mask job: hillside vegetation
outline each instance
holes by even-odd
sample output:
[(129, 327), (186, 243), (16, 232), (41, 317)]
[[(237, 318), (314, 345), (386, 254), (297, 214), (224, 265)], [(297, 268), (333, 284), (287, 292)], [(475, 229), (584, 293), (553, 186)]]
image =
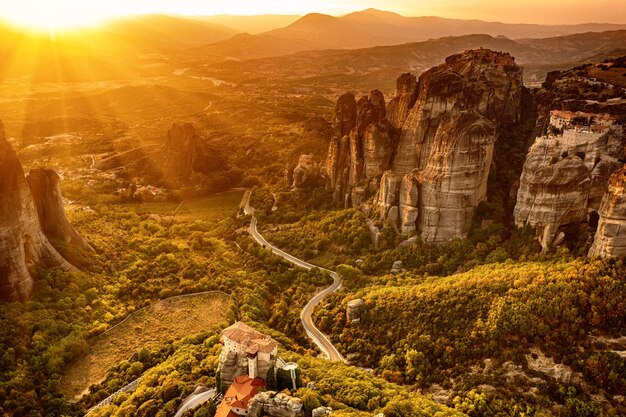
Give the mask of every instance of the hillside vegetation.
[[(626, 391), (625, 346), (611, 345), (612, 337), (620, 338), (626, 328), (626, 268), (622, 261), (592, 262), (575, 260), (550, 263), (529, 262), (521, 263), (508, 262), (477, 267), (468, 272), (444, 278), (405, 274), (375, 278), (374, 285), (350, 294), (338, 295), (319, 312), (317, 319), (323, 330), (329, 332), (341, 351), (363, 366), (375, 368), (378, 374), (389, 380), (429, 390), (436, 385), (450, 390), (447, 400), (463, 410), (464, 402), (482, 402), (471, 415), (516, 415), (523, 410), (528, 415), (544, 415), (549, 412), (564, 416), (597, 415), (623, 415), (625, 410), (621, 395)], [(542, 355), (572, 370), (571, 378), (561, 378), (531, 369), (531, 365)], [(347, 326), (344, 313), (345, 301), (363, 297), (365, 304), (359, 324)]]

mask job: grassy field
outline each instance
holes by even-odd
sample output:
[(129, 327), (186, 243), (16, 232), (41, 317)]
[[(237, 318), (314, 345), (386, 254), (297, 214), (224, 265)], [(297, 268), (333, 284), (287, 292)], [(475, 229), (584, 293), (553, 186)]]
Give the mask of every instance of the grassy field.
[(128, 358), (143, 347), (155, 348), (168, 341), (174, 340), (206, 330), (226, 320), (231, 299), (225, 294), (217, 293), (209, 293), (160, 301), (147, 308), (136, 313), (116, 327), (90, 341), (90, 353), (69, 366), (62, 380), (61, 391), (66, 398), (76, 400), (80, 398), (91, 384), (100, 382), (106, 375), (107, 370), (115, 364)]
[(143, 203), (140, 207), (133, 203), (126, 206), (139, 208), (143, 211), (148, 211), (155, 214), (171, 214), (175, 212), (177, 217), (189, 220), (195, 220), (216, 221), (233, 214), (237, 212), (241, 201), (244, 194), (244, 190), (234, 190), (205, 197), (186, 200), (182, 204), (175, 202), (151, 203)]

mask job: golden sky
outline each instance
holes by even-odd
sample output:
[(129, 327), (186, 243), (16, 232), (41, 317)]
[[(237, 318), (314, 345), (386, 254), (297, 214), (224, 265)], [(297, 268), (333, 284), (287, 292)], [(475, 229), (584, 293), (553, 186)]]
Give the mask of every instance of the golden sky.
[(397, 12), (407, 16), (422, 16), (433, 15), (452, 18), (488, 20), (493, 21), (555, 24), (593, 22), (626, 23), (626, 0), (324, 0), (320, 1), (288, 0), (265, 1), (261, 0), (49, 0), (0, 0), (0, 17), (4, 20), (19, 24), (45, 29), (73, 26), (87, 26), (111, 17), (130, 14), (162, 13), (190, 15), (235, 14), (305, 14), (311, 12), (318, 12), (338, 15), (371, 7)]

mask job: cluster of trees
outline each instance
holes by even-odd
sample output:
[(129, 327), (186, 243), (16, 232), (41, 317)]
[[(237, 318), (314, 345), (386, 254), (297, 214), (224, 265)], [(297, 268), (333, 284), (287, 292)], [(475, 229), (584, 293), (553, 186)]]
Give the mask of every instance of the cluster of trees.
[[(390, 381), (427, 388), (436, 383), (452, 389), (459, 398), (455, 401), (461, 411), (476, 410), (469, 415), (515, 415), (514, 410), (528, 409), (527, 415), (544, 415), (553, 404), (560, 404), (558, 415), (622, 415), (626, 410), (617, 402), (589, 414), (572, 414), (574, 409), (592, 407), (591, 394), (600, 390), (609, 399), (626, 391), (626, 361), (591, 335), (620, 336), (626, 326), (626, 288), (623, 278), (626, 274), (626, 267), (622, 261), (575, 261), (506, 263), (475, 268), (468, 272), (445, 278), (431, 278), (409, 274), (379, 278), (376, 285), (360, 290), (346, 299), (362, 298), (366, 301), (359, 325), (348, 325), (345, 319), (345, 294), (337, 295), (318, 311), (316, 319), (322, 330), (331, 334), (333, 341), (345, 355), (354, 355), (355, 361), (363, 366), (375, 368), (378, 374)], [(563, 363), (582, 376), (572, 389), (527, 368), (527, 356), (533, 347), (538, 347), (557, 363)], [(508, 361), (521, 365), (531, 376), (543, 378), (541, 383), (531, 382), (530, 377), (512, 380), (500, 365)], [(470, 392), (481, 383), (495, 388), (483, 393)], [(528, 397), (525, 392), (533, 386), (538, 388), (538, 395)], [(497, 365), (483, 372), (485, 359), (491, 360)]]
[(26, 303), (0, 304), (0, 361), (2, 368), (0, 375), (0, 412), (11, 412), (13, 416), (42, 416), (81, 415), (87, 407), (113, 392), (140, 373), (162, 362), (164, 354), (156, 352), (149, 361), (139, 359), (127, 367), (118, 369), (116, 377), (99, 387), (82, 404), (74, 404), (65, 400), (60, 392), (61, 380), (67, 365), (87, 352), (90, 338), (99, 335), (134, 311), (161, 299), (181, 294), (218, 290), (230, 293), (234, 301), (230, 313), (230, 321), (241, 319), (250, 322), (270, 323), (274, 327), (294, 335), (303, 347), (279, 335), (285, 345), (301, 352), (307, 352), (306, 336), (299, 326), (299, 310), (317, 288), (328, 284), (329, 277), (320, 271), (306, 271), (294, 269), (238, 232), (250, 219), (235, 219), (236, 207), (232, 207), (232, 215), (220, 216), (220, 220), (205, 220), (207, 214), (178, 216), (156, 215), (135, 207), (100, 204), (91, 211), (75, 211), (71, 214), (74, 225), (97, 251), (90, 255), (83, 273), (70, 273), (54, 270), (41, 270), (37, 279), (32, 301)]
[[(180, 341), (171, 343), (154, 352), (143, 349), (130, 359), (112, 368), (102, 384), (90, 387), (91, 394), (85, 397), (81, 403), (86, 409), (93, 406), (113, 392), (143, 375), (134, 391), (117, 395), (111, 404), (94, 410), (93, 416), (143, 416), (164, 417), (174, 415), (184, 399), (193, 392), (197, 385), (201, 384), (210, 387), (216, 383), (216, 372), (221, 346), (219, 342), (220, 329), (216, 328), (206, 332), (194, 335)], [(198, 416), (212, 416), (215, 411), (215, 404), (207, 404), (203, 411), (197, 410), (190, 413), (199, 412)]]
[(334, 263), (339, 263), (371, 252), (373, 248), (371, 237), (363, 213), (355, 208), (346, 210), (328, 211), (315, 212), (305, 216), (299, 221), (284, 229), (276, 231), (272, 228), (265, 233), (268, 239), (274, 244), (304, 259), (311, 259), (321, 254), (330, 254)]
[[(147, 369), (136, 390), (132, 392), (118, 395), (111, 404), (94, 412), (93, 416), (169, 416), (174, 414), (184, 399), (200, 384), (210, 386), (216, 383), (216, 369), (221, 348), (219, 341), (220, 329), (216, 329), (170, 344), (157, 352), (140, 351), (129, 360), (111, 369), (103, 385), (91, 387), (94, 393), (84, 405), (91, 406), (103, 397), (105, 391), (98, 391), (112, 384), (122, 386), (136, 378), (133, 369), (143, 367)], [(297, 390), (292, 389), (290, 379), (279, 373), (275, 386), (269, 388), (302, 398), (305, 416), (310, 416), (313, 409), (322, 406), (333, 407), (334, 414), (343, 417), (365, 417), (381, 411), (387, 416), (402, 417), (428, 416), (459, 417), (463, 414), (415, 394), (410, 388), (391, 383), (368, 372), (341, 364), (330, 364), (311, 355), (304, 356), (281, 348), (280, 355), (288, 361), (297, 362), (301, 368)], [(214, 416), (215, 405), (210, 402), (188, 413), (186, 417)], [(285, 342), (287, 337), (274, 331), (273, 336)], [(264, 326), (255, 326), (264, 331)]]

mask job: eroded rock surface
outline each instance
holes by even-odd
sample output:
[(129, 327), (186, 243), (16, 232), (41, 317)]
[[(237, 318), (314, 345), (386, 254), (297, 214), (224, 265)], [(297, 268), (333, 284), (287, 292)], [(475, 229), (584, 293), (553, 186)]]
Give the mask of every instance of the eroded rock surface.
[(250, 400), (248, 411), (248, 417), (260, 417), (264, 416), (273, 417), (297, 417), (303, 415), (303, 404), (301, 399), (287, 395), (283, 393), (277, 393), (273, 391), (266, 391), (256, 395), (255, 397)]
[(214, 149), (208, 146), (198, 133), (194, 126), (189, 123), (175, 123), (169, 130), (164, 144), (155, 155), (154, 158), (158, 163), (163, 175), (163, 181), (172, 185), (177, 185), (186, 183), (190, 180), (197, 174), (209, 174), (225, 167), (225, 160), (221, 157), (221, 153)]
[(37, 211), (40, 223), (46, 236), (53, 241), (58, 241), (65, 242), (89, 251), (93, 250), (89, 244), (78, 234), (69, 221), (65, 212), (60, 186), (60, 179), (58, 175), (54, 170), (46, 169), (33, 169), (28, 172), (27, 180)]
[[(383, 112), (384, 103), (376, 90), (358, 101), (356, 123), (345, 123), (344, 119), (353, 120), (354, 112), (347, 118), (336, 118), (335, 131), (336, 137), (332, 139), (327, 160), (327, 172), (336, 202), (353, 200), (345, 197), (356, 186), (368, 191), (372, 182), (380, 178), (378, 192), (364, 195), (365, 200), (374, 193), (373, 210), (384, 224), (389, 224), (403, 234), (417, 233), (423, 240), (434, 243), (443, 243), (465, 235), (473, 209), (486, 198), (486, 187), (495, 144), (499, 130), (519, 120), (521, 108), (522, 71), (508, 54), (481, 49), (450, 56), (445, 63), (426, 72), (417, 80), (412, 74), (402, 74), (397, 81), (396, 95)], [(343, 95), (337, 105), (337, 114), (346, 114), (347, 100)], [(338, 137), (351, 127), (349, 137)]]
[(608, 189), (601, 202), (599, 213), (600, 217), (596, 233), (593, 244), (589, 252), (589, 257), (601, 257), (626, 256), (626, 165), (613, 174), (610, 178), (608, 184)]
[[(617, 125), (607, 116), (606, 125), (575, 126), (565, 119), (576, 120), (582, 113), (575, 114), (567, 112), (555, 111), (551, 115), (550, 130), (558, 132), (538, 137), (528, 151), (521, 177), (514, 214), (516, 225), (520, 227), (528, 223), (535, 228), (538, 239), (544, 250), (561, 242), (560, 229), (564, 225), (586, 222), (591, 212), (598, 210), (610, 176), (620, 165), (617, 159), (622, 157), (623, 150), (621, 126)], [(594, 116), (601, 121), (602, 115)]]
[(40, 223), (38, 213), (25, 177), (22, 166), (10, 144), (5, 137), (4, 127), (0, 121), (0, 299), (10, 301), (26, 300), (31, 296), (35, 269), (41, 265), (52, 267), (61, 267), (67, 270), (75, 269), (58, 253), (48, 240)]

